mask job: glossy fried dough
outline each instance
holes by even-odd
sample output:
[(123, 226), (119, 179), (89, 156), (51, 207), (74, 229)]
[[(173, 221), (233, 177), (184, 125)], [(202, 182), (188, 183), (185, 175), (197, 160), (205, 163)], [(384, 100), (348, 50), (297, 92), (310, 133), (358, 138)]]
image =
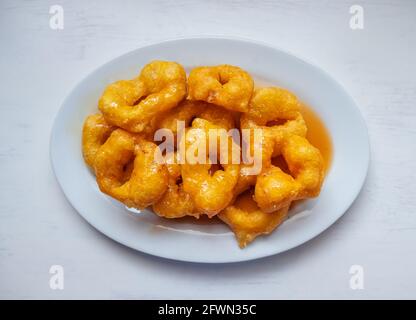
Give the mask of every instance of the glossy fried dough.
[[(221, 164), (222, 168), (211, 174), (210, 170), (212, 166), (211, 160), (207, 159), (206, 163), (197, 163), (193, 164), (188, 161), (182, 165), (182, 175), (184, 190), (192, 196), (196, 207), (199, 211), (211, 217), (215, 215), (229, 204), (233, 198), (233, 191), (237, 182), (240, 168), (239, 164), (227, 163)], [(207, 139), (210, 129), (224, 129), (213, 124), (206, 120), (198, 118), (194, 120), (191, 128), (184, 137), (186, 146), (189, 146), (202, 139)], [(218, 156), (226, 154), (226, 157), (229, 158), (230, 149), (227, 148), (218, 150)], [(231, 147), (234, 142), (229, 137), (229, 144)], [(198, 149), (195, 155), (199, 156)]]
[(130, 80), (122, 80), (114, 82), (107, 87), (99, 101), (99, 108), (108, 122), (131, 132), (142, 132), (152, 127), (152, 120), (156, 119), (158, 114), (165, 112), (176, 106), (186, 96), (186, 75), (182, 66), (174, 62), (158, 61), (152, 61), (143, 68), (140, 74), (137, 78)]
[(253, 241), (257, 236), (269, 234), (271, 232), (286, 219), (289, 206), (286, 206), (272, 213), (266, 213), (259, 208), (254, 200), (250, 191), (247, 191), (238, 197), (234, 204), (228, 207), (217, 216), (228, 225), (234, 232), (240, 247), (243, 248)]
[(252, 78), (247, 72), (238, 67), (229, 65), (217, 65), (219, 66), (199, 67), (192, 70), (188, 79), (188, 98), (194, 100), (200, 100), (219, 105), (227, 109), (235, 111), (244, 112), (248, 111), (248, 104), (251, 97), (254, 85)]
[[(95, 173), (97, 183), (101, 191), (129, 207), (140, 209), (151, 207), (156, 215), (164, 218), (175, 219), (190, 216), (198, 220), (203, 214), (211, 218), (216, 216), (233, 230), (240, 247), (244, 248), (258, 236), (272, 233), (288, 216), (289, 208), (294, 201), (318, 196), (323, 183), (325, 171), (323, 158), (320, 151), (307, 140), (307, 126), (301, 112), (300, 102), (294, 94), (285, 89), (276, 87), (254, 88), (254, 83), (249, 73), (239, 67), (225, 64), (197, 67), (191, 70), (187, 80), (183, 66), (175, 62), (154, 60), (145, 65), (137, 77), (130, 80), (119, 80), (107, 86), (98, 102), (98, 109), (102, 112), (88, 116), (85, 120), (82, 133), (82, 152), (85, 162)], [(245, 161), (259, 157), (259, 170), (255, 173), (251, 170), (254, 164)]]
[(100, 114), (94, 114), (87, 117), (84, 123), (82, 137), (82, 149), (85, 162), (91, 167), (93, 167), (96, 154), (102, 145), (116, 128), (113, 126), (107, 123), (103, 116)]
[(221, 107), (201, 101), (188, 100), (184, 100), (176, 107), (161, 115), (157, 128), (162, 128), (170, 130), (173, 134), (177, 135), (178, 122), (182, 121), (185, 127), (189, 127), (195, 118), (201, 118), (209, 121), (228, 130), (235, 127), (235, 119), (233, 113)]
[(272, 166), (266, 169), (258, 176), (255, 188), (255, 194), (254, 198), (258, 204), (260, 208), (266, 212), (271, 212), (279, 209), (291, 203), (291, 201), (315, 197), (319, 195), (324, 176), (324, 166), (323, 159), (319, 150), (310, 144), (306, 138), (296, 135), (292, 135), (284, 140), (282, 151), (282, 155), (288, 166), (290, 174), (283, 172), (280, 168)]
[(194, 216), (195, 218), (199, 218), (200, 213), (196, 210), (195, 205), (189, 193), (185, 192), (181, 181), (181, 166), (178, 164), (168, 164), (167, 166), (169, 174), (168, 187), (166, 191), (160, 200), (153, 204), (153, 211), (158, 215), (165, 218), (179, 218), (187, 216)]
[[(145, 140), (139, 135), (130, 133), (121, 129), (116, 129), (110, 136), (97, 153), (94, 163), (97, 181), (101, 191), (122, 202), (129, 207), (141, 209), (153, 204), (162, 197), (167, 188), (168, 176), (168, 170), (164, 164), (159, 164), (154, 161), (154, 152), (157, 147), (154, 143)], [(133, 162), (130, 177), (126, 178), (125, 169)]]

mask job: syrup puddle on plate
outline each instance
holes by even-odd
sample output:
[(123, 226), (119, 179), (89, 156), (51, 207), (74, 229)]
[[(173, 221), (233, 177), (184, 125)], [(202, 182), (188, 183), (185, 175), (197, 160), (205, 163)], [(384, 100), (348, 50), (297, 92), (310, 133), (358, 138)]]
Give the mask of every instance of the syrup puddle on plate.
[(305, 120), (307, 127), (307, 138), (312, 145), (319, 149), (323, 157), (324, 162), (325, 172), (328, 172), (331, 164), (333, 153), (333, 147), (331, 137), (328, 130), (323, 122), (311, 107), (301, 102), (301, 112)]

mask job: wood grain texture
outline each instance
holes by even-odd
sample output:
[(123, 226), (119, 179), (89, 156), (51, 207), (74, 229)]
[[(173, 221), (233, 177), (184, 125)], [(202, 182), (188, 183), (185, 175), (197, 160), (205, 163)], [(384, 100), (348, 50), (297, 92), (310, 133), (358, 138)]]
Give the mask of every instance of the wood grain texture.
[[(0, 85), (0, 298), (236, 298), (416, 298), (416, 260), (414, 247), (416, 240), (416, 164), (416, 62), (416, 2), (391, 0), (358, 2), (364, 7), (365, 29), (352, 31), (349, 27), (350, 7), (356, 1), (167, 1), (79, 1), (8, 1), (0, 2)], [(80, 217), (65, 199), (53, 175), (49, 160), (49, 137), (53, 120), (65, 96), (80, 79), (103, 63), (121, 54), (150, 42), (194, 35), (225, 35), (252, 38), (286, 49), (320, 66), (342, 83), (357, 102), (367, 122), (371, 143), (371, 165), (367, 181), (358, 199), (341, 219), (321, 236), (287, 253), (253, 262), (213, 266), (179, 263), (151, 257), (121, 246), (97, 232)], [(65, 288), (62, 292), (49, 289), (49, 267), (53, 264), (63, 265), (65, 269)], [(65, 29), (58, 32), (49, 28), (49, 7), (54, 4), (63, 5), (65, 15)], [(365, 290), (351, 290), (349, 286), (349, 269), (352, 264), (363, 265), (365, 273)]]

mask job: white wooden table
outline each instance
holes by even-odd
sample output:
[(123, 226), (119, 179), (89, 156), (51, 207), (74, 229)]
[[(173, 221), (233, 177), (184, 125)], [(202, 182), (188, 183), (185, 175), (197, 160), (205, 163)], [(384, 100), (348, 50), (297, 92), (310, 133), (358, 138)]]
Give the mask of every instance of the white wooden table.
[[(391, 0), (357, 1), (364, 9), (364, 30), (350, 29), (350, 8), (356, 1), (167, 1), (84, 1), (9, 1), (0, 3), (0, 278), (0, 298), (186, 298), (266, 298), (416, 298), (416, 62), (416, 2)], [(367, 122), (371, 141), (372, 157), (368, 178), (360, 196), (343, 218), (319, 237), (289, 252), (258, 261), (227, 265), (203, 265), (174, 262), (148, 256), (126, 248), (105, 237), (85, 222), (65, 199), (53, 174), (49, 159), (49, 138), (53, 120), (65, 96), (78, 81), (101, 64), (121, 54), (151, 42), (195, 35), (225, 35), (252, 38), (286, 49), (322, 67), (342, 83), (357, 102)], [(52, 290), (49, 285), (50, 265), (63, 265), (65, 273), (64, 290)], [(61, 5), (64, 10), (64, 30), (50, 29), (50, 5)], [(350, 289), (350, 265), (361, 265), (364, 272), (364, 290)]]

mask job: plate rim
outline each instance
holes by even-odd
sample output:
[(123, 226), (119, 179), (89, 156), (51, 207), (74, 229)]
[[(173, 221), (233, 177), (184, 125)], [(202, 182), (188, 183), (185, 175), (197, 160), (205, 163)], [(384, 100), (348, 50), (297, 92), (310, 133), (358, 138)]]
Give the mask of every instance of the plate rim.
[[(249, 261), (260, 259), (276, 255), (290, 250), (308, 242), (323, 233), (345, 214), (355, 201), (363, 189), (368, 173), (371, 160), (371, 149), (368, 128), (364, 117), (357, 103), (341, 83), (333, 77), (324, 69), (309, 61), (303, 57), (301, 57), (277, 46), (272, 45), (265, 42), (242, 37), (215, 35), (200, 35), (202, 36), (179, 37), (171, 38), (159, 41), (149, 42), (125, 53), (111, 58), (92, 69), (72, 86), (63, 99), (53, 120), (49, 142), (49, 156), (53, 173), (59, 186), (70, 205), (76, 210), (78, 214), (94, 228), (107, 237), (129, 248), (156, 257), (176, 261), (195, 263), (213, 264), (234, 263)], [(358, 117), (363, 129), (366, 151), (362, 156), (365, 161), (365, 167), (358, 180), (360, 187), (355, 190), (351, 200), (344, 208), (339, 210), (341, 214), (333, 216), (332, 219), (327, 219), (320, 230), (304, 238), (300, 241), (292, 243), (281, 250), (270, 250), (264, 253), (254, 254), (246, 257), (242, 256), (237, 256), (218, 259), (214, 261), (205, 259), (203, 255), (197, 259), (171, 255), (162, 254), (149, 250), (144, 246), (133, 246), (119, 237), (117, 233), (109, 232), (100, 227), (83, 213), (84, 210), (77, 205), (68, 194), (61, 182), (58, 171), (53, 149), (58, 128), (59, 119), (62, 115), (64, 106), (72, 95), (87, 79), (91, 77), (100, 69), (106, 65), (116, 60), (120, 60), (142, 49), (164, 44), (190, 40), (220, 40), (240, 42), (251, 45), (262, 47), (285, 54), (296, 60), (313, 68), (336, 85), (345, 95), (350, 102), (351, 108)]]

